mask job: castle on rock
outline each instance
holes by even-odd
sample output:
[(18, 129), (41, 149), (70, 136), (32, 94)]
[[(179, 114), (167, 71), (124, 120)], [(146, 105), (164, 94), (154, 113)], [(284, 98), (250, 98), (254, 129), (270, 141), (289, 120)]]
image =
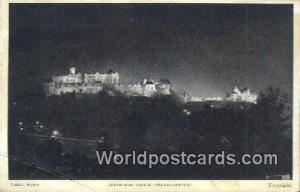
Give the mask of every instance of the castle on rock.
[(112, 87), (116, 90), (129, 96), (143, 96), (150, 97), (155, 94), (159, 94), (168, 95), (171, 93), (171, 84), (169, 80), (165, 79), (153, 80), (155, 79), (143, 79), (142, 81), (135, 83), (119, 83), (119, 74), (110, 69), (106, 73), (102, 74), (98, 72), (90, 74), (84, 73), (76, 73), (75, 67), (71, 67), (69, 74), (65, 75), (56, 76), (52, 76), (52, 81), (50, 82), (44, 83), (44, 89), (47, 95), (60, 95), (68, 93), (89, 94), (95, 94), (102, 90), (103, 90), (104, 86), (108, 86)]

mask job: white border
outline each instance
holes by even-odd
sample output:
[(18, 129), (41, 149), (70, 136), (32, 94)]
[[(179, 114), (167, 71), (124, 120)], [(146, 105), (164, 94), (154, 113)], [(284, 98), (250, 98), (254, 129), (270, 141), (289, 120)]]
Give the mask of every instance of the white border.
[[(300, 190), (299, 185), (300, 178), (299, 177), (299, 152), (299, 129), (300, 105), (299, 101), (300, 89), (300, 81), (299, 77), (300, 69), (300, 56), (299, 52), (300, 48), (300, 1), (296, 0), (245, 0), (241, 1), (231, 0), (232, 1), (216, 0), (102, 0), (104, 1), (88, 0), (83, 1), (81, 0), (0, 0), (0, 191), (53, 191), (51, 190), (79, 192), (88, 191), (152, 191), (191, 191), (195, 192), (202, 191), (220, 191), (224, 192), (247, 191), (283, 191), (296, 192)], [(286, 4), (294, 4), (294, 77), (293, 86), (294, 90), (293, 105), (293, 180), (289, 181), (275, 181), (265, 180), (261, 181), (253, 180), (170, 180), (110, 180), (78, 180), (74, 181), (68, 180), (33, 180), (27, 181), (17, 180), (19, 181), (8, 180), (7, 134), (8, 99), (7, 95), (8, 91), (8, 23), (8, 3), (243, 3)], [(186, 183), (192, 185), (189, 187), (108, 187), (110, 183), (128, 184), (147, 183), (151, 184), (162, 183), (170, 184), (173, 183)], [(40, 185), (37, 187), (14, 187), (10, 185), (13, 183), (34, 183)], [(291, 184), (292, 188), (271, 188), (267, 185), (271, 182), (274, 184)]]

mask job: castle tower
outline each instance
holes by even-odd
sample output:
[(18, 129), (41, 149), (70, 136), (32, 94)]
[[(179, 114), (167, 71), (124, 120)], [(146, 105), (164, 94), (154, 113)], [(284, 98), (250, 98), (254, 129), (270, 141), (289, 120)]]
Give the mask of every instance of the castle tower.
[(118, 73), (114, 73), (114, 83), (119, 84), (119, 74)]
[(119, 82), (119, 75), (118, 73), (113, 71), (114, 70), (109, 69), (106, 74), (105, 82), (107, 83), (114, 84), (118, 84)]

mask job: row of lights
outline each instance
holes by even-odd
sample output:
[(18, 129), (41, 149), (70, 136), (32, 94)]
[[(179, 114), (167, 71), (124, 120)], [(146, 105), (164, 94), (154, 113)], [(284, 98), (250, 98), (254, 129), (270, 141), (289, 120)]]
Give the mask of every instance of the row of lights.
[[(37, 126), (42, 129), (44, 128), (44, 125), (43, 125), (38, 121), (35, 122), (36, 126)], [(25, 124), (21, 121), (18, 123), (20, 127), (21, 132), (22, 130), (23, 132), (24, 128), (23, 125)]]
[[(50, 137), (56, 137), (62, 135), (59, 131), (55, 130), (52, 132), (52, 136)], [(21, 125), (20, 130), (23, 131), (24, 130), (23, 126), (23, 122), (21, 121), (17, 124), (19, 124), (20, 127)], [(40, 125), (42, 124), (38, 121), (36, 121), (35, 124), (39, 126), (41, 128), (45, 127), (42, 125)]]

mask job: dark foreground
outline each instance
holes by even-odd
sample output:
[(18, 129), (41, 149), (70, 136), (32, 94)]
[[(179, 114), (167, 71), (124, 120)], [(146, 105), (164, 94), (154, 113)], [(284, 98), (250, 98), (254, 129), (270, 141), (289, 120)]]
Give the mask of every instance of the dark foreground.
[[(265, 179), (268, 175), (292, 174), (292, 139), (290, 110), (288, 104), (279, 90), (271, 88), (261, 94), (257, 104), (237, 103), (219, 103), (183, 104), (174, 96), (157, 96), (153, 98), (136, 97), (130, 98), (117, 94), (113, 97), (108, 95), (105, 91), (93, 96), (80, 96), (71, 94), (58, 97), (46, 97), (42, 96), (38, 99), (10, 103), (9, 120), (9, 179), (16, 179)], [(150, 169), (146, 166), (100, 166), (96, 160), (95, 150), (110, 150), (121, 153), (134, 151), (141, 152), (145, 150), (157, 153), (179, 153), (183, 151), (187, 153), (219, 153), (223, 151), (239, 155), (245, 153), (276, 153), (278, 157), (278, 165), (246, 165), (216, 166), (182, 165), (156, 166)]]

